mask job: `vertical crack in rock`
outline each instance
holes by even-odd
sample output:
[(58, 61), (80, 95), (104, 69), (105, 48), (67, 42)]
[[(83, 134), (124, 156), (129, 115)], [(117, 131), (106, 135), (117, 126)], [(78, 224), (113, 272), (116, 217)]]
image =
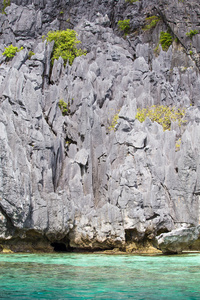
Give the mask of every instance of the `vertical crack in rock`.
[[(15, 228), (13, 224), (12, 219), (8, 216), (6, 211), (2, 207), (0, 202), (0, 215), (4, 216), (2, 217), (4, 218), (0, 217), (0, 239), (1, 239), (7, 238), (7, 234), (9, 236), (11, 236), (15, 234)], [(2, 219), (6, 218), (5, 219), (5, 220)]]

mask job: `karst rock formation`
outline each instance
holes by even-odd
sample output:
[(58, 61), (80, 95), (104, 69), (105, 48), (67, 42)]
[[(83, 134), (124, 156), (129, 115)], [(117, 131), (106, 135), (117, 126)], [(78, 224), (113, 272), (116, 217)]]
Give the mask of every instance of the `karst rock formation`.
[[(176, 252), (189, 249), (200, 249), (199, 237), (200, 203), (200, 22), (200, 4), (198, 0), (137, 0), (91, 0), (11, 0), (10, 5), (5, 8), (2, 0), (0, 8), (3, 12), (0, 16), (0, 249), (8, 248), (14, 251), (50, 251), (60, 245), (65, 246), (67, 250), (79, 249), (94, 250), (118, 249), (124, 251), (138, 251), (142, 247), (153, 245), (166, 252)], [(76, 57), (72, 65), (64, 64), (62, 57), (51, 63), (53, 44), (41, 37), (51, 31), (68, 29), (75, 29), (81, 42), (78, 46), (86, 50), (88, 54)], [(172, 121), (171, 130), (163, 130), (163, 126), (147, 118), (142, 124), (136, 117), (137, 109), (149, 107), (153, 105), (162, 105), (185, 110), (184, 123), (180, 126), (177, 121)], [(168, 32), (172, 38), (172, 42), (168, 49), (163, 49), (159, 42), (160, 32)], [(9, 60), (3, 54), (4, 48), (10, 45), (24, 48)], [(130, 19), (130, 27), (126, 35), (118, 26), (118, 21)], [(59, 106), (60, 99), (69, 105), (69, 114), (63, 115)], [(170, 235), (176, 239), (175, 246), (170, 248)], [(153, 26), (147, 26), (153, 19), (157, 20)], [(194, 35), (188, 33), (195, 30)]]

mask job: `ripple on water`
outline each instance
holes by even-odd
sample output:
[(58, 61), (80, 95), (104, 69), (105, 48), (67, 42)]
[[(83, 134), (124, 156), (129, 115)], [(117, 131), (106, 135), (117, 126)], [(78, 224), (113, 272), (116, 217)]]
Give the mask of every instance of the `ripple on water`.
[(200, 300), (200, 254), (193, 254), (177, 256), (145, 256), (119, 255), (85, 254), (63, 254), (4, 254), (0, 255), (0, 299), (62, 299), (103, 299), (107, 300), (112, 299), (132, 299), (139, 300), (146, 299), (153, 300), (167, 299), (184, 300), (189, 299)]

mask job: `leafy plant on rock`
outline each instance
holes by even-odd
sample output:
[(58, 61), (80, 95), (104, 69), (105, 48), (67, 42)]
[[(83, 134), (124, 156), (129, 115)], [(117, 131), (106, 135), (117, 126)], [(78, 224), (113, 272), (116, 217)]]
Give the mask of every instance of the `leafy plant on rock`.
[(166, 51), (167, 51), (171, 44), (172, 44), (173, 40), (173, 39), (170, 33), (162, 31), (161, 30), (159, 42), (161, 45), (163, 50)]
[(163, 50), (163, 51), (167, 51), (172, 43), (173, 42), (173, 38), (169, 32), (167, 32), (161, 31), (160, 34), (159, 42), (155, 49), (154, 48), (154, 52), (158, 54), (159, 52), (159, 45), (161, 45)]
[(32, 56), (36, 54), (32, 51), (29, 51), (28, 56), (28, 57), (30, 60)]
[(173, 122), (178, 121), (178, 125), (180, 126), (186, 122), (184, 119), (185, 115), (185, 108), (179, 109), (174, 107), (170, 107), (162, 105), (153, 105), (153, 106), (141, 109), (139, 107), (137, 111), (136, 117), (141, 123), (145, 121), (147, 117), (152, 121), (154, 122), (154, 121), (162, 125), (164, 131), (166, 130), (170, 130), (172, 121)]
[(176, 142), (175, 146), (175, 150), (176, 152), (180, 150), (181, 144), (181, 138), (179, 138)]
[(116, 127), (119, 117), (119, 109), (117, 112), (112, 118), (111, 124), (108, 129), (110, 130), (108, 131), (112, 131), (112, 130), (116, 131)]
[(190, 30), (190, 31), (186, 33), (186, 37), (187, 36), (191, 38), (200, 32), (197, 31), (199, 30)]
[(150, 16), (152, 17), (147, 17), (145, 20), (146, 25), (145, 26), (143, 29), (145, 31), (149, 30), (155, 27), (160, 20), (160, 17), (156, 16)]
[(54, 31), (49, 31), (46, 37), (46, 41), (50, 42), (54, 41), (54, 44), (52, 56), (52, 65), (54, 62), (54, 60), (60, 58), (58, 57), (62, 57), (64, 61), (65, 66), (68, 61), (71, 66), (76, 56), (77, 57), (82, 55), (86, 55), (86, 51), (77, 48), (77, 44), (82, 43), (78, 40), (77, 39), (77, 35), (76, 31), (69, 29), (68, 29), (61, 31), (62, 30)]
[(11, 44), (10, 46), (6, 47), (4, 52), (1, 54), (7, 57), (9, 59), (13, 58), (17, 52), (21, 51), (22, 49), (23, 51), (23, 47), (19, 48), (14, 46)]
[(131, 3), (132, 4), (139, 1), (140, 0), (125, 0), (126, 3)]
[(121, 31), (124, 31), (125, 35), (127, 35), (130, 29), (130, 19), (127, 19), (123, 20), (119, 20), (118, 22), (118, 26)]
[(11, 4), (11, 0), (3, 0), (3, 6), (2, 13), (5, 14), (6, 14), (5, 11), (6, 7), (10, 6)]
[(61, 111), (63, 116), (70, 114), (69, 113), (69, 105), (65, 102), (63, 100), (62, 98), (61, 101), (60, 99), (58, 105)]

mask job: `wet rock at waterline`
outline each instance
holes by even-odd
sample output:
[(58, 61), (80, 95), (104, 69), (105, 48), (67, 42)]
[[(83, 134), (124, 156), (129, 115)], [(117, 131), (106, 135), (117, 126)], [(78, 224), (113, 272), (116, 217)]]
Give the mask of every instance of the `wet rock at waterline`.
[(198, 249), (200, 246), (200, 226), (197, 227), (185, 228), (174, 230), (168, 233), (164, 233), (159, 236), (156, 238), (157, 242), (157, 247), (164, 253), (170, 254), (171, 253), (180, 253), (185, 250), (189, 250)]

